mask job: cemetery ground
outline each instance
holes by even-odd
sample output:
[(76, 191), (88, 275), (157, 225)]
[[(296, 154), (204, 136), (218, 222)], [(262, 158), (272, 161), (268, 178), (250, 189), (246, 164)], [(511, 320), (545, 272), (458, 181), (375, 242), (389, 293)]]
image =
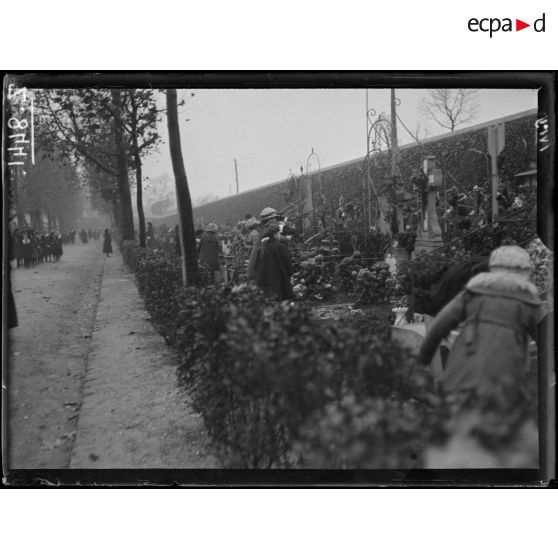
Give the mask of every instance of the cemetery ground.
[[(61, 263), (44, 263), (34, 268), (12, 270), (12, 283), (20, 325), (9, 333), (9, 468), (305, 468), (394, 469), (476, 467), (537, 467), (536, 393), (536, 358), (525, 390), (480, 398), (449, 422), (455, 402), (438, 391), (430, 371), (415, 366), (415, 359), (390, 335), (394, 301), (405, 299), (391, 296), (393, 279), (382, 261), (362, 268), (358, 259), (344, 258), (336, 266), (315, 256), (299, 264), (294, 286), (302, 296), (295, 302), (274, 302), (255, 287), (247, 284), (183, 288), (179, 259), (164, 247), (146, 250), (124, 241), (122, 249), (106, 259), (99, 243), (66, 247)], [(448, 254), (441, 253), (418, 265), (418, 272), (447, 265)], [(533, 255), (538, 279), (544, 279), (550, 259)]]
[(102, 254), (100, 243), (64, 246), (64, 255), (59, 263), (49, 262), (30, 269), (12, 269), (12, 285), (20, 324), (9, 332), (8, 392), (9, 396), (9, 436), (8, 461), (10, 469), (117, 468), (207, 468), (216, 464), (207, 447), (207, 437), (198, 414), (193, 411), (176, 383), (175, 365), (172, 355), (159, 335), (154, 331), (129, 271), (124, 267), (119, 253), (107, 258)]

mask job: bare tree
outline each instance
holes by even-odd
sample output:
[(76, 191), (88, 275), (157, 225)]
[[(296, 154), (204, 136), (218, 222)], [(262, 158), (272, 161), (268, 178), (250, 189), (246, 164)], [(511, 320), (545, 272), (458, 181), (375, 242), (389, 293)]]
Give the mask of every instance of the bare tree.
[(453, 132), (456, 126), (470, 121), (477, 116), (479, 107), (476, 89), (429, 89), (426, 97), (422, 99), (418, 107), (419, 112), (432, 119), (441, 126)]

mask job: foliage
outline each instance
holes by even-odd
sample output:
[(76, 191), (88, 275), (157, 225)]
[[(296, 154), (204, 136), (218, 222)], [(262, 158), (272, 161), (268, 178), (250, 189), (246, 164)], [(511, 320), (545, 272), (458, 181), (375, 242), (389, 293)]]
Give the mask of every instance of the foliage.
[(351, 392), (339, 401), (334, 401), (319, 409), (305, 422), (295, 449), (304, 457), (301, 465), (310, 468), (410, 468), (417, 466), (420, 453), (420, 438), (417, 427), (424, 411), (417, 403), (395, 399), (373, 398), (359, 399)]
[(296, 271), (292, 277), (293, 285), (293, 291), (298, 298), (313, 298), (320, 301), (331, 299), (337, 291), (336, 287), (332, 284), (333, 278), (329, 272), (330, 266), (321, 254), (314, 257), (303, 261), (299, 264), (297, 273)]
[(553, 252), (544, 245), (541, 240), (537, 238), (528, 245), (527, 250), (531, 258), (532, 266), (530, 274), (530, 279), (537, 287), (540, 297), (545, 300), (553, 298), (553, 279), (554, 257)]
[(76, 220), (81, 213), (83, 199), (78, 187), (77, 173), (69, 160), (60, 154), (55, 158), (49, 158), (43, 152), (38, 152), (35, 159), (35, 165), (27, 165), (25, 179), (17, 185), (17, 191), (18, 211), (31, 214), (35, 210), (50, 217), (58, 218), (61, 228), (68, 228), (75, 225)]
[[(137, 167), (140, 163), (139, 155), (147, 153), (156, 147), (160, 139), (158, 129), (159, 112), (156, 107), (155, 94), (152, 90), (116, 90), (83, 88), (42, 90), (36, 91), (37, 111), (41, 117), (37, 130), (38, 142), (51, 157), (61, 155), (80, 165), (84, 170), (82, 178), (90, 192), (106, 201), (114, 202), (113, 207), (115, 221), (125, 228), (127, 237), (133, 237), (133, 229), (130, 190), (127, 173), (127, 167)], [(116, 203), (121, 204), (118, 211)]]
[(382, 233), (378, 231), (371, 231), (367, 233), (361, 232), (358, 238), (358, 248), (364, 258), (368, 260), (377, 260), (382, 259), (385, 253), (392, 246), (392, 239), (390, 235), (386, 233)]
[(124, 241), (122, 248), (124, 262), (134, 271), (138, 288), (153, 319), (154, 324), (159, 332), (169, 344), (174, 343), (176, 334), (179, 305), (179, 300), (184, 296), (182, 292), (182, 278), (180, 264), (178, 258), (169, 258), (163, 250), (151, 250), (139, 248), (133, 241)]
[(415, 232), (400, 232), (394, 237), (400, 247), (406, 250), (409, 254), (413, 252), (417, 236)]
[(537, 157), (536, 152), (536, 134), (527, 132), (520, 122), (512, 121), (505, 124), (505, 136), (506, 142), (504, 148), (498, 158), (498, 169), (502, 182), (517, 185), (522, 180), (514, 175), (527, 170), (531, 161), (536, 161)]
[(181, 290), (179, 266), (160, 251), (142, 250), (126, 241), (122, 247), (125, 259), (134, 269), (138, 285), (157, 328), (176, 348), (180, 358), (180, 378), (191, 392), (195, 407), (203, 414), (206, 425), (224, 462), (229, 466), (255, 467), (292, 466), (298, 459), (293, 449), (300, 428), (308, 417), (328, 403), (340, 399), (343, 393), (354, 391), (374, 397), (410, 397), (415, 381), (409, 373), (410, 362), (406, 353), (391, 341), (369, 334), (355, 337), (353, 329), (340, 324), (336, 327), (314, 322), (308, 309), (292, 303), (271, 303), (258, 288), (245, 285), (230, 287)]
[(350, 256), (342, 259), (337, 268), (337, 278), (340, 289), (347, 293), (353, 293), (356, 287), (356, 280), (358, 273), (361, 269), (361, 261), (359, 257)]
[(484, 451), (505, 458), (501, 448), (517, 448), (536, 399), (536, 390), (522, 400), (493, 395), (457, 403), (438, 391), (428, 371), (417, 368), (407, 352), (388, 338), (389, 318), (378, 313), (378, 324), (370, 323), (375, 312), (364, 310), (360, 324), (313, 320), (309, 309), (295, 303), (270, 301), (257, 287), (247, 285), (182, 289), (179, 265), (160, 250), (141, 250), (126, 241), (122, 247), (125, 258), (135, 271), (139, 287), (155, 324), (174, 345), (180, 360), (179, 379), (192, 396), (194, 406), (201, 414), (223, 465), (229, 467), (267, 468), (272, 467), (418, 467), (448, 458), (447, 444), (454, 444), (469, 410), (476, 409), (482, 417), (467, 434)]
[(468, 234), (463, 236), (462, 241), (464, 249), (469, 252), (476, 254), (492, 250), (503, 244), (515, 243), (520, 245), (524, 245), (536, 236), (536, 222), (530, 219), (529, 210), (528, 208), (522, 211), (511, 211), (502, 220), (498, 221), (492, 226), (488, 226), (477, 229)]
[(537, 390), (535, 382), (530, 385), (502, 387), (497, 385), (491, 392), (484, 394), (471, 393), (459, 398), (447, 396), (439, 400), (434, 412), (423, 423), (423, 430), (428, 433), (426, 440), (428, 445), (423, 453), (424, 465), (429, 468), (487, 468), (491, 467), (508, 468), (537, 468), (539, 464), (537, 421)]
[(385, 263), (381, 262), (373, 265), (370, 269), (364, 268), (359, 271), (356, 278), (356, 285), (357, 303), (360, 305), (369, 305), (386, 301), (390, 299), (394, 285), (394, 280), (389, 271), (389, 266)]

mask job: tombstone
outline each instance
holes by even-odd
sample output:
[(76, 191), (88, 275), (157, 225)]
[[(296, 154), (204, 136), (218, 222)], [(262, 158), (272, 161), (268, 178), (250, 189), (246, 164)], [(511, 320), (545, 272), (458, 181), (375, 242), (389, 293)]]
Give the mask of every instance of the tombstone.
[(423, 162), (423, 172), (426, 179), (423, 184), (422, 198), (423, 202), (417, 225), (417, 238), (413, 255), (415, 257), (443, 246), (442, 233), (438, 220), (436, 209), (436, 200), (437, 192), (442, 184), (442, 170), (435, 168), (436, 161), (434, 156), (427, 156)]

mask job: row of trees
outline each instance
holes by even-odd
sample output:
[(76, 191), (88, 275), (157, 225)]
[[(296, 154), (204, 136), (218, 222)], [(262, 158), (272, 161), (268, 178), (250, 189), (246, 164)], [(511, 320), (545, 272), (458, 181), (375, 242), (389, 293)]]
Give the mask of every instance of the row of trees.
[(141, 158), (156, 146), (160, 139), (157, 129), (159, 111), (154, 90), (80, 89), (76, 90), (41, 90), (37, 92), (37, 105), (41, 118), (38, 130), (40, 143), (48, 154), (55, 157), (59, 154), (72, 160), (82, 171), (83, 179), (93, 195), (100, 197), (112, 207), (114, 219), (124, 240), (133, 240), (134, 230), (129, 174), (130, 169), (135, 172), (139, 225), (140, 245), (145, 246), (145, 223), (142, 200), (142, 169)]
[[(158, 129), (163, 113), (167, 113), (170, 148), (175, 178), (180, 219), (180, 238), (182, 247), (184, 280), (194, 284), (197, 277), (197, 264), (195, 254), (195, 239), (191, 203), (181, 150), (178, 123), (178, 106), (176, 90), (168, 90), (166, 107), (159, 107), (157, 102), (159, 91), (151, 89), (83, 89), (46, 89), (35, 91), (37, 145), (41, 148), (41, 160), (26, 177), (25, 185), (31, 184), (29, 179), (37, 177), (32, 188), (28, 187), (29, 203), (46, 208), (51, 206), (42, 202), (56, 189), (56, 196), (49, 197), (49, 203), (60, 206), (71, 204), (74, 197), (67, 193), (80, 186), (88, 190), (96, 206), (109, 208), (123, 241), (134, 241), (135, 233), (130, 182), (135, 180), (139, 239), (140, 246), (145, 247), (145, 220), (143, 206), (143, 182), (142, 159), (158, 147), (162, 139)], [(55, 168), (64, 175), (64, 180), (53, 174)], [(27, 208), (18, 198), (15, 202), (16, 207)]]
[(76, 227), (76, 222), (82, 210), (83, 194), (79, 187), (79, 178), (74, 166), (64, 157), (54, 159), (39, 152), (36, 157), (35, 165), (29, 164), (22, 168), (10, 168), (10, 176), (12, 203), (19, 226), (24, 226), (27, 222), (26, 216), (29, 216), (31, 226), (40, 229), (44, 227), (46, 217), (46, 224), (49, 230)]

